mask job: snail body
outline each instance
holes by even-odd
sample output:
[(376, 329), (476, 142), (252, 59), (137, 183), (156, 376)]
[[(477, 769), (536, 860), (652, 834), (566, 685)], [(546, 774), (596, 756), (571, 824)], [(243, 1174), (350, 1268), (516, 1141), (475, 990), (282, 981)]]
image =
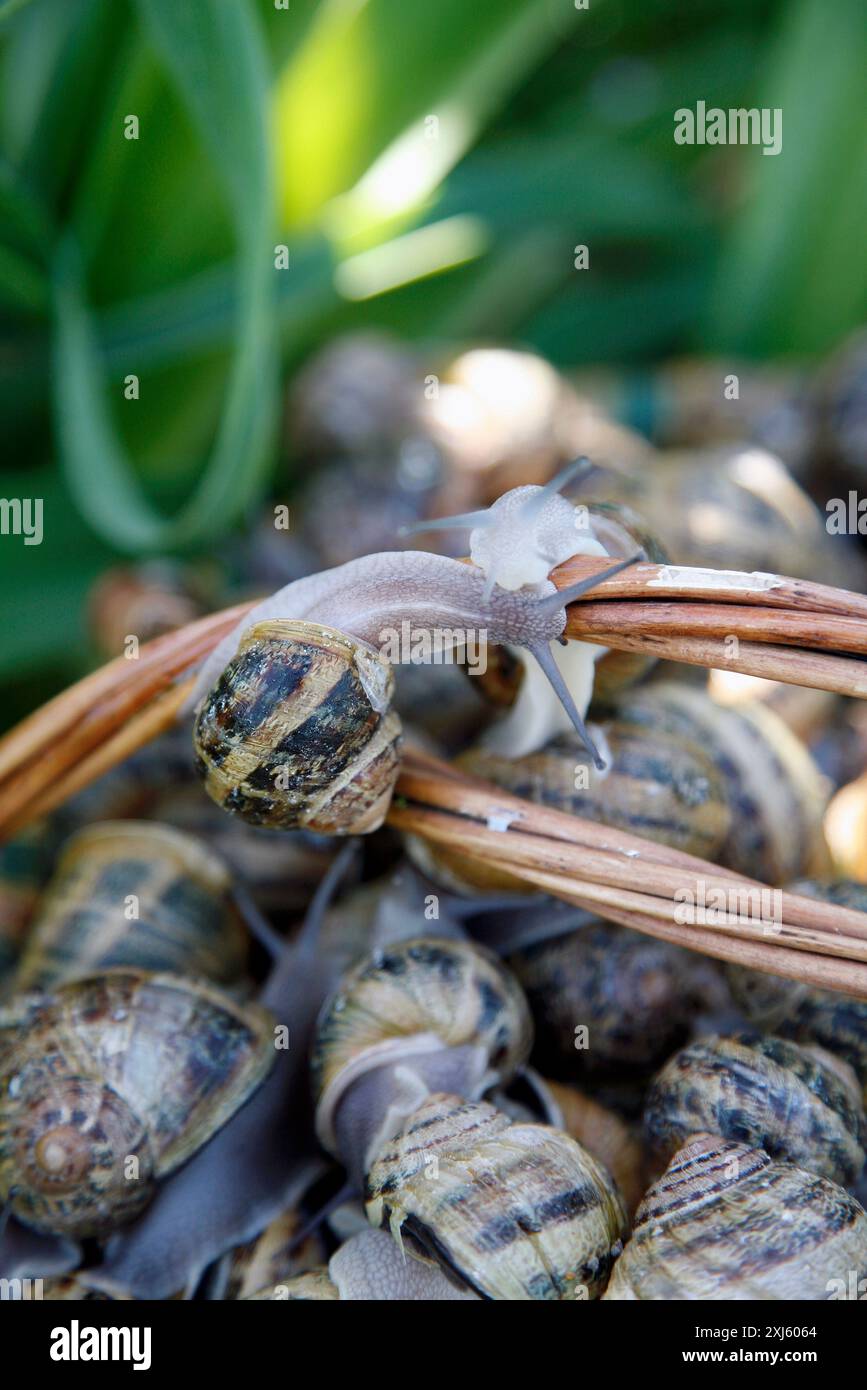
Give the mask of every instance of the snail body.
[(153, 1195), (153, 1185), (201, 1148), (261, 1083), (274, 1058), (268, 1013), (254, 1005), (240, 1007), (215, 987), (169, 975), (120, 970), (61, 986), (54, 994), (17, 996), (3, 1013), (0, 1042), (0, 1195), (22, 1223), (39, 1231), (73, 1236), (104, 1235), (140, 1212)]
[(226, 865), (203, 843), (177, 830), (150, 822), (122, 821), (93, 824), (67, 842), (30, 932), (14, 978), (16, 991), (51, 988), (58, 984), (118, 966), (183, 973), (225, 983), (238, 979), (244, 970), (247, 946), (246, 932), (229, 902), (230, 877)]
[(858, 1288), (867, 1273), (867, 1216), (860, 1204), (836, 1183), (788, 1163), (774, 1162), (767, 1153), (745, 1143), (700, 1134), (676, 1153), (663, 1176), (652, 1186), (639, 1206), (632, 1235), (616, 1263), (605, 1300), (728, 1301), (827, 1300), (836, 1288), (849, 1288), (853, 1270)]
[(389, 1229), (394, 1237), (428, 1258), (435, 1258), (444, 1270), (485, 1299), (576, 1300), (599, 1297), (626, 1233), (626, 1217), (619, 1195), (605, 1170), (569, 1136), (542, 1125), (513, 1123), (493, 1106), (436, 1093), (420, 1105), (397, 1138), (386, 1142), (370, 1167), (365, 1191), (370, 1224)]
[(867, 1127), (859, 1088), (850, 1067), (822, 1049), (802, 1046), (772, 1036), (744, 1034), (726, 1038), (700, 1038), (675, 1055), (659, 1073), (649, 1089), (645, 1111), (645, 1129), (652, 1148), (668, 1157), (693, 1134), (709, 1133), (764, 1149), (772, 1157), (794, 1163), (841, 1184), (854, 1183), (863, 1169), (867, 1144)]
[(476, 1295), (448, 1280), (438, 1267), (413, 1257), (399, 1247), (387, 1233), (369, 1228), (361, 1230), (344, 1242), (332, 1256), (327, 1265), (266, 1287), (251, 1297), (261, 1301), (338, 1299), (342, 1301), (476, 1301)]

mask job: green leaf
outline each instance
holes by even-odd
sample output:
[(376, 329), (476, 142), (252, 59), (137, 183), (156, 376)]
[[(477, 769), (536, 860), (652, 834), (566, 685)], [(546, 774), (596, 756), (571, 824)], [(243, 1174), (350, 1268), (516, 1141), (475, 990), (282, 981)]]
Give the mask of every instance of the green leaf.
[(199, 0), (196, 6), (181, 6), (174, 0), (139, 0), (140, 11), (156, 46), (186, 98), (202, 138), (225, 182), (238, 242), (237, 346), (216, 438), (208, 465), (192, 497), (174, 518), (163, 517), (151, 506), (117, 437), (103, 384), (104, 365), (86, 298), (80, 253), (71, 234), (63, 239), (55, 261), (56, 357), (55, 412), (64, 465), (73, 495), (90, 524), (114, 546), (128, 551), (187, 548), (230, 527), (263, 488), (275, 415), (277, 384), (277, 359), (273, 329), (273, 285), (272, 208), (265, 126), (266, 68), (249, 0)]
[(767, 157), (758, 147), (749, 151), (750, 187), (718, 269), (712, 318), (706, 346), (757, 355), (826, 351), (861, 320), (867, 307), (867, 256), (864, 229), (867, 222), (867, 107), (864, 100), (864, 74), (867, 69), (867, 31), (862, 0), (803, 0), (786, 11), (786, 22), (767, 68), (769, 79), (750, 104), (782, 110), (782, 151)]

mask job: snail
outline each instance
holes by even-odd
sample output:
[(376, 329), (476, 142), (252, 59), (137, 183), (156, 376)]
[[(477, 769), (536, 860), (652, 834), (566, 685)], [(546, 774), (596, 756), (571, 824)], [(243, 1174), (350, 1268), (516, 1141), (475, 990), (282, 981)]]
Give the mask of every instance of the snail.
[(323, 1167), (314, 1138), (307, 1069), (308, 1049), (318, 1012), (345, 968), (342, 954), (337, 960), (321, 944), (321, 921), (338, 886), (355, 865), (357, 843), (345, 843), (315, 891), (300, 934), (280, 948), (258, 999), (276, 1021), (274, 1060), (267, 1076), (252, 1096), (186, 1164), (161, 1183), (148, 1210), (107, 1242), (102, 1263), (88, 1273), (87, 1284), (111, 1292), (118, 1289), (144, 1299), (160, 1299), (197, 1289), (206, 1270), (228, 1252), (256, 1238), (283, 1212), (297, 1205)]
[[(550, 648), (566, 627), (566, 604), (637, 558), (630, 556), (598, 575), (559, 592), (546, 578), (549, 569), (583, 546), (573, 507), (551, 485), (508, 493), (490, 510), (490, 522), (476, 528), (482, 540), (470, 546), (478, 565), (466, 565), (439, 555), (410, 551), (371, 555), (289, 585), (257, 606), (204, 662), (187, 705), (198, 708), (193, 737), (198, 769), (212, 799), (247, 820), (285, 829), (301, 826), (334, 834), (367, 833), (382, 824), (397, 775), (401, 723), (391, 707), (394, 675), (380, 648), (406, 622), (450, 646), (480, 632), (488, 642), (518, 644), (533, 655), (599, 767), (602, 763)], [(589, 553), (601, 553), (599, 542), (585, 536)]]
[(344, 1242), (331, 1257), (327, 1265), (266, 1286), (249, 1297), (259, 1301), (338, 1299), (344, 1301), (476, 1301), (476, 1295), (455, 1285), (436, 1267), (413, 1257), (400, 1249), (388, 1234), (367, 1227)]
[(853, 1184), (863, 1169), (867, 1144), (867, 1121), (855, 1076), (847, 1064), (819, 1047), (803, 1046), (769, 1035), (741, 1034), (730, 1037), (702, 1037), (673, 1056), (657, 1075), (648, 1092), (645, 1110), (645, 1128), (650, 1144), (660, 1155), (669, 1156), (694, 1133), (709, 1133), (764, 1149), (772, 1157), (794, 1163), (841, 1184)]
[[(729, 964), (726, 973), (734, 999), (752, 1026), (790, 1038), (801, 1043), (816, 1043), (841, 1058), (853, 1068), (861, 1084), (863, 1096), (867, 1099), (867, 1002), (835, 992), (821, 990), (799, 982)], [(850, 880), (830, 881), (800, 880), (789, 886), (790, 891), (861, 910), (867, 908), (867, 886)]]
[(697, 1135), (675, 1154), (665, 1173), (649, 1190), (637, 1211), (633, 1233), (616, 1263), (604, 1299), (614, 1301), (635, 1300), (723, 1301), (826, 1300), (839, 1288), (860, 1287), (867, 1272), (867, 1216), (860, 1204), (835, 1182), (789, 1163), (776, 1162), (760, 1148), (710, 1135)]
[[(477, 747), (457, 756), (454, 764), (471, 775), (492, 783), (533, 802), (632, 832), (704, 858), (714, 859), (729, 838), (731, 819), (724, 777), (700, 744), (679, 734), (637, 726), (617, 719), (591, 727), (608, 760), (604, 773), (595, 771), (575, 734), (559, 734), (536, 752), (513, 758)], [(409, 857), (431, 877), (463, 892), (495, 887), (527, 892), (526, 886), (507, 870), (477, 865), (471, 857), (409, 836), (406, 842)]]
[(369, 1153), (396, 1130), (425, 1092), (448, 1085), (469, 1095), (479, 1095), (496, 1080), (507, 1081), (527, 1058), (531, 1043), (531, 1022), (524, 997), (510, 973), (485, 949), (463, 941), (428, 937), (405, 940), (373, 953), (346, 974), (319, 1019), (311, 1054), (311, 1076), (316, 1103), (316, 1131), (325, 1150), (341, 1155), (360, 1178), (367, 1169)]
[[(350, 971), (320, 1018), (312, 1054), (317, 1131), (324, 1146), (341, 1157), (354, 1180), (364, 1184), (370, 1223), (385, 1226), (402, 1241), (413, 1237), (412, 1247), (482, 1297), (560, 1298), (595, 1296), (604, 1284), (612, 1249), (623, 1234), (623, 1206), (608, 1176), (566, 1135), (546, 1125), (516, 1123), (493, 1105), (475, 1102), (496, 1083), (509, 1080), (531, 1047), (529, 1016), (517, 984), (488, 952), (460, 941), (417, 939), (381, 950)], [(487, 1228), (498, 1219), (509, 1232), (485, 1270), (478, 1267)], [(434, 1162), (434, 1177), (447, 1164), (447, 1182), (429, 1181), (425, 1152)], [(453, 1200), (461, 1205), (453, 1222)], [(425, 1205), (425, 1185), (433, 1205)]]
[(586, 924), (573, 931), (544, 938), (509, 956), (509, 964), (526, 993), (533, 1014), (536, 1036), (535, 1059), (544, 1072), (562, 1080), (645, 1077), (689, 1037), (693, 1016), (701, 1006), (712, 1003), (718, 975), (715, 966), (700, 961), (687, 950), (593, 917)]
[(623, 692), (614, 706), (618, 720), (647, 729), (651, 737), (667, 734), (685, 738), (702, 745), (723, 778), (730, 815), (729, 832), (715, 858), (718, 862), (769, 885), (821, 870), (828, 857), (821, 826), (829, 788), (804, 745), (771, 710), (756, 702), (749, 706), (723, 707), (703, 690), (685, 682), (667, 680)]
[(400, 1243), (436, 1261), (459, 1282), (486, 1299), (533, 1300), (579, 1300), (599, 1297), (622, 1245), (627, 1224), (622, 1202), (607, 1172), (570, 1136), (547, 1126), (512, 1122), (492, 1105), (445, 1094), (431, 1094), (418, 1107), (395, 1138), (384, 1142), (371, 1164), (366, 1183), (366, 1205), (371, 1225), (387, 1228)]
[(152, 1198), (154, 1184), (185, 1162), (210, 1139), (259, 1086), (275, 1058), (270, 1015), (255, 1005), (242, 1007), (213, 986), (165, 974), (120, 969), (61, 986), (52, 994), (17, 995), (0, 1016), (0, 1195), (20, 1221), (36, 1230), (76, 1237), (103, 1236), (141, 1211)]
[(227, 866), (200, 841), (170, 827), (142, 821), (97, 822), (71, 838), (66, 844), (30, 932), (13, 980), (16, 991), (45, 988), (114, 967), (129, 967), (206, 977), (220, 984), (237, 980), (243, 972), (247, 953), (247, 935), (229, 900), (230, 878)]

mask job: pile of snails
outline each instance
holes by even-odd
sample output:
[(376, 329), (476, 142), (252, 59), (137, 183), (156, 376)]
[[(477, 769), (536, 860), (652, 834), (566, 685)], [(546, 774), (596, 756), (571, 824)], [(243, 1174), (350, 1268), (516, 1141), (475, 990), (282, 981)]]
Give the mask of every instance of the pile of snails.
[[(1, 850), (0, 867), (0, 1278), (40, 1281), (43, 1298), (260, 1300), (826, 1300), (866, 1288), (867, 1004), (702, 956), (544, 897), (516, 875), (385, 826), (405, 743), (452, 755), (457, 766), (517, 796), (684, 850), (761, 882), (864, 908), (867, 895), (825, 833), (830, 798), (866, 774), (867, 742), (843, 700), (756, 682), (743, 688), (563, 637), (567, 603), (637, 559), (716, 565), (726, 544), (708, 520), (717, 508), (732, 521), (727, 566), (798, 571), (818, 530), (815, 510), (778, 460), (772, 464), (799, 504), (776, 525), (738, 467), (706, 476), (703, 551), (698, 467), (658, 451), (583, 401), (548, 365), (520, 354), (468, 353), (445, 370), (431, 406), (418, 399), (418, 367), (382, 341), (348, 342), (308, 368), (296, 387), (296, 450), (321, 463), (307, 524), (280, 555), (264, 544), (241, 582), (279, 581), (201, 665), (179, 726)], [(99, 642), (110, 650), (145, 613), (149, 632), (167, 630), (200, 609), (201, 584), (162, 570), (147, 583), (116, 575), (92, 607)], [(331, 477), (354, 480), (343, 502), (364, 509), (355, 535), (330, 538), (321, 523)], [(558, 592), (550, 570), (576, 553), (609, 558), (598, 577)], [(510, 434), (485, 393), (499, 370), (499, 389), (534, 405)], [(422, 671), (387, 643), (408, 633), (430, 636)], [(479, 428), (458, 439), (448, 429), (456, 392)], [(387, 461), (383, 491), (365, 492), (377, 456)], [(417, 531), (446, 550), (393, 548)], [(472, 671), (471, 640), (485, 638), (487, 669)], [(355, 554), (386, 523), (393, 544)]]

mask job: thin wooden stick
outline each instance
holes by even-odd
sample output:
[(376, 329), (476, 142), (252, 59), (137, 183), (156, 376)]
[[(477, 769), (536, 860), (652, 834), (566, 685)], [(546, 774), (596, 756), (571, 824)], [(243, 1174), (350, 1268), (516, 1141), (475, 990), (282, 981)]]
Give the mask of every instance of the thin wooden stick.
[[(736, 656), (730, 653), (730, 645), (721, 639), (702, 637), (629, 636), (616, 631), (596, 631), (592, 633), (581, 631), (580, 636), (585, 640), (613, 649), (642, 653), (687, 664), (732, 671), (858, 698), (867, 698), (867, 663), (839, 656), (793, 648), (739, 641)], [(571, 627), (571, 617), (566, 630), (569, 636), (579, 636)]]
[[(639, 599), (656, 601), (699, 600), (716, 604), (748, 604), (768, 608), (781, 608), (867, 618), (867, 596), (810, 581), (779, 576), (639, 562), (592, 589), (593, 600)], [(601, 572), (611, 564), (610, 558), (576, 555), (553, 570), (549, 578), (559, 588), (566, 588)]]

